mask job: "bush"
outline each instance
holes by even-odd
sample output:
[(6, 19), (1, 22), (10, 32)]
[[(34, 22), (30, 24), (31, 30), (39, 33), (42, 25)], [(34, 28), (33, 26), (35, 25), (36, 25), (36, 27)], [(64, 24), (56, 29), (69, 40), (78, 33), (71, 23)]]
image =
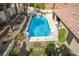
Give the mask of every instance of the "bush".
[(0, 28), (4, 27), (6, 24), (6, 22), (0, 20)]
[(25, 38), (24, 34), (21, 33), (17, 35), (17, 39), (22, 41), (22, 40), (26, 39)]
[[(4, 4), (3, 6), (4, 3), (0, 3), (0, 11), (4, 10)], [(6, 3), (5, 2), (7, 10), (9, 7), (10, 9), (11, 4), (12, 3)]]
[(59, 35), (59, 40), (62, 44), (65, 40), (66, 34), (66, 29), (62, 28), (61, 30), (60, 28)]
[(12, 49), (9, 55), (12, 56), (18, 56), (19, 54), (20, 49), (16, 47)]
[(32, 51), (33, 53), (33, 48), (30, 48), (28, 52), (26, 48), (26, 53), (25, 51), (26, 55), (27, 56), (31, 55)]
[(30, 6), (33, 7), (41, 9), (44, 9), (45, 8), (45, 4), (43, 3), (31, 3)]
[(55, 43), (54, 42), (50, 42), (45, 49), (45, 52), (47, 56), (50, 56), (55, 55), (53, 56), (57, 55), (58, 51), (57, 53), (57, 48)]
[(58, 56), (68, 56), (73, 55), (75, 54), (70, 53), (70, 49), (69, 49), (64, 45), (62, 45), (58, 47), (56, 45), (54, 42), (50, 42), (47, 46), (45, 50), (46, 55), (49, 56), (53, 56), (51, 55)]

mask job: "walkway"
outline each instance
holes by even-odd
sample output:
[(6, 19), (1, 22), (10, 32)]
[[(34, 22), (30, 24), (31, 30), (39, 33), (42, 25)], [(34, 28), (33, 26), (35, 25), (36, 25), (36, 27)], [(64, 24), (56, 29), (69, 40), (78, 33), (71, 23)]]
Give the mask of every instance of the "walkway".
[(25, 56), (26, 54), (26, 42), (24, 40), (21, 45), (22, 45), (20, 49), (19, 57), (20, 56)]

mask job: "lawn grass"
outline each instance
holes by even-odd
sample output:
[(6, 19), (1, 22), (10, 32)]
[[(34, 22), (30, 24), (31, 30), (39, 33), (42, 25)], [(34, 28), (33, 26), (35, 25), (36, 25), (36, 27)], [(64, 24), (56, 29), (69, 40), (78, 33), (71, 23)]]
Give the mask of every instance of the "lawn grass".
[(63, 28), (59, 30), (59, 41), (62, 43), (64, 43), (66, 36), (66, 30), (67, 29)]
[(17, 47), (14, 48), (10, 51), (9, 56), (18, 56), (19, 54), (20, 49)]

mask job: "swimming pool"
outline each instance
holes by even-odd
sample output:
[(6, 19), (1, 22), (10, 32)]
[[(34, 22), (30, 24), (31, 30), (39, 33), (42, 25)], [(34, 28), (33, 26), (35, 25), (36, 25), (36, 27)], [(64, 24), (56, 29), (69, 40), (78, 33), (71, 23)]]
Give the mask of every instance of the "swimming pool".
[(29, 37), (36, 36), (49, 36), (50, 34), (50, 28), (46, 17), (37, 15), (33, 17), (32, 18), (28, 29)]

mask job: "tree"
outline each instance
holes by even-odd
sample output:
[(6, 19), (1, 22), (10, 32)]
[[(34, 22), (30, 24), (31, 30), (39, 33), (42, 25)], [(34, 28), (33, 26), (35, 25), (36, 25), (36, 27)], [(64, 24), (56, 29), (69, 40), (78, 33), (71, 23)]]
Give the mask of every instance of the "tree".
[(4, 12), (6, 16), (7, 21), (5, 22), (8, 23), (9, 21), (9, 17), (7, 9), (9, 6), (8, 7), (7, 3), (3, 3), (2, 5), (4, 6), (2, 7)]
[(3, 3), (3, 10), (6, 16), (6, 19), (8, 17), (7, 12), (7, 8), (5, 3)]
[(16, 3), (14, 3), (16, 15), (18, 13), (17, 8), (17, 7)]
[(23, 3), (24, 12), (27, 14), (28, 7), (28, 3)]
[(45, 4), (43, 3), (32, 3), (30, 4), (29, 5), (29, 6), (34, 7), (40, 9), (44, 9), (45, 8)]
[(55, 55), (54, 56), (58, 55), (57, 49), (58, 50), (54, 42), (52, 42), (48, 44), (45, 50), (45, 53), (49, 56)]
[(3, 5), (4, 4), (0, 3), (0, 11), (4, 10), (3, 9)]
[(34, 3), (29, 3), (29, 6), (34, 7)]
[(53, 42), (52, 42), (48, 44), (45, 50), (46, 55), (49, 56), (53, 56), (51, 55), (58, 56), (69, 56), (73, 55), (74, 56), (76, 54), (71, 53), (71, 50), (67, 48), (64, 44), (58, 47), (55, 46), (57, 45)]
[(4, 7), (6, 7), (6, 9), (10, 7), (12, 5), (9, 3), (0, 3), (0, 11), (4, 10)]

